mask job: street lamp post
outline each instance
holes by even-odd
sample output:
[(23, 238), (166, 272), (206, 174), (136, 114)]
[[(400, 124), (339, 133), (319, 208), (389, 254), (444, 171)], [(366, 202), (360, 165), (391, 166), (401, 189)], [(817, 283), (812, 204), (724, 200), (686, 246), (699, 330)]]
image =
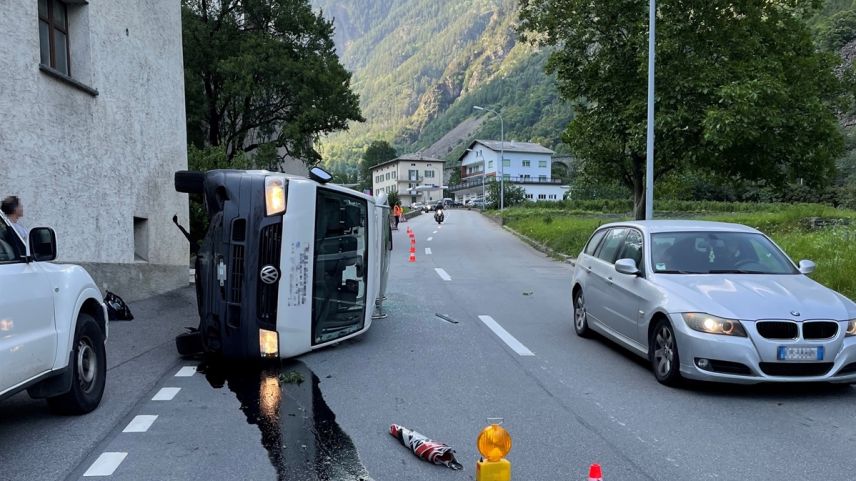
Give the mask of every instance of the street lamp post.
[(500, 156), (500, 165), (499, 169), (500, 175), (500, 203), (499, 201), (500, 210), (504, 210), (504, 122), (502, 116), (497, 111), (479, 106), (474, 106), (473, 109), (481, 111), (485, 111), (493, 113), (499, 117), (501, 124)]
[(656, 0), (649, 0), (649, 44), (647, 120), (646, 186), (645, 193), (645, 220), (653, 220), (654, 161), (654, 116), (655, 94), (655, 79), (654, 75), (655, 61), (655, 39), (656, 17)]

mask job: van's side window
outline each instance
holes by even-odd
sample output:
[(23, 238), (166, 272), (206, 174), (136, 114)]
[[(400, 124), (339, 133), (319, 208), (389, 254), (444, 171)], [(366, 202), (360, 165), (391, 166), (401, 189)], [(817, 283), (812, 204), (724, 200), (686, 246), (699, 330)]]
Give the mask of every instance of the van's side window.
[(20, 240), (11, 226), (6, 223), (4, 219), (0, 218), (0, 263), (18, 262), (22, 262), (22, 257), (24, 253)]

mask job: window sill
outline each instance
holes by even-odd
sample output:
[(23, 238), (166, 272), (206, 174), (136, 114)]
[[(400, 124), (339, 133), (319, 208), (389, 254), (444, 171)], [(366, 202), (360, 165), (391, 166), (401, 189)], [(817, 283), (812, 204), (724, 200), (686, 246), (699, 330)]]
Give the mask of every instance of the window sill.
[(97, 97), (100, 93), (98, 91), (54, 69), (43, 64), (39, 64), (39, 68), (43, 73), (86, 93), (93, 97)]

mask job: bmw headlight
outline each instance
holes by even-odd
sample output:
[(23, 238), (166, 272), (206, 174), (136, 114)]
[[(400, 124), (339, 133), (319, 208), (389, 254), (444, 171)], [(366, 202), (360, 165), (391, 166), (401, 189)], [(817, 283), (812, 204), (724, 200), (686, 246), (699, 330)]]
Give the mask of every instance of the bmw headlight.
[(846, 333), (846, 337), (855, 336), (856, 336), (856, 319), (855, 319), (848, 321), (848, 323)]
[(719, 317), (704, 313), (683, 313), (682, 316), (688, 327), (696, 331), (713, 334), (741, 337), (747, 337), (746, 332), (742, 325), (739, 321)]

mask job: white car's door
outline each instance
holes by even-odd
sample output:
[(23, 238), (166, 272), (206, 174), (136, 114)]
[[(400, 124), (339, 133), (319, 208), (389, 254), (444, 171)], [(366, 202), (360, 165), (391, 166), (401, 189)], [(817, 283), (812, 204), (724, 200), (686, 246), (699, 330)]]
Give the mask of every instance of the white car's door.
[(614, 228), (609, 231), (601, 242), (594, 256), (587, 259), (583, 266), (588, 272), (588, 278), (585, 293), (586, 307), (587, 313), (597, 321), (618, 332), (617, 320), (609, 308), (613, 302), (614, 291), (611, 278), (615, 273), (613, 262), (623, 246), (623, 241), (628, 232), (628, 228)]
[(46, 275), (35, 262), (26, 263), (23, 258), (24, 246), (20, 239), (4, 219), (0, 217), (0, 393), (10, 388), (51, 369), (54, 363), (56, 346), (56, 334), (52, 288)]

